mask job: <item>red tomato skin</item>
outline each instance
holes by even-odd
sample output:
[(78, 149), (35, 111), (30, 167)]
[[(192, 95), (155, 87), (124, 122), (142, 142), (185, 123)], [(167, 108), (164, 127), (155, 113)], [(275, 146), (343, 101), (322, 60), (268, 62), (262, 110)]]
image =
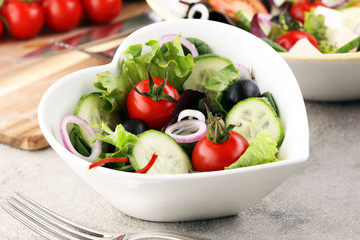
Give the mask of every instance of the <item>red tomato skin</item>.
[(19, 39), (27, 39), (35, 36), (41, 31), (45, 21), (45, 15), (43, 10), (40, 5), (36, 2), (27, 2), (19, 0), (10, 0), (6, 1), (1, 9), (1, 14), (9, 26), (11, 35)]
[(280, 36), (276, 41), (276, 42), (287, 50), (290, 50), (293, 45), (299, 40), (303, 38), (307, 38), (312, 45), (318, 49), (319, 49), (319, 47), (317, 41), (315, 37), (309, 33), (301, 31), (290, 31)]
[(115, 18), (120, 12), (122, 8), (122, 0), (82, 0), (86, 17), (92, 22), (100, 24), (109, 22)]
[(319, 0), (315, 0), (315, 1), (311, 3), (309, 0), (300, 0), (294, 3), (293, 3), (289, 10), (290, 16), (291, 14), (294, 18), (294, 19), (303, 23), (304, 23), (305, 16), (304, 12), (310, 12), (312, 8), (315, 8), (319, 6), (328, 7), (328, 6), (323, 3)]
[[(176, 103), (171, 102), (166, 100), (160, 100), (156, 102), (152, 99), (141, 95), (137, 93), (134, 89), (131, 89), (128, 95), (127, 100), (127, 110), (130, 118), (137, 118), (141, 119), (146, 122), (148, 128), (151, 129), (161, 130), (164, 126), (170, 119), (175, 108)], [(163, 93), (168, 94), (176, 100), (180, 99), (180, 96), (176, 89), (169, 83), (167, 82), (163, 91)], [(149, 92), (149, 81), (150, 80), (146, 79), (141, 81), (135, 85), (137, 89), (141, 92)], [(163, 81), (163, 79), (157, 78), (153, 78), (154, 84), (160, 85)]]
[(82, 3), (78, 0), (45, 0), (41, 2), (44, 10), (46, 24), (52, 29), (56, 31), (67, 31), (77, 26), (81, 19), (83, 12)]
[(3, 27), (3, 25), (1, 21), (0, 22), (0, 37), (2, 35)]
[(211, 141), (205, 136), (196, 143), (192, 153), (192, 163), (195, 171), (203, 172), (208, 171), (215, 171), (224, 170), (224, 168), (229, 166), (233, 163), (238, 160), (241, 155), (245, 152), (249, 145), (248, 141), (241, 135), (235, 131), (231, 131), (229, 140), (221, 143), (217, 144)]

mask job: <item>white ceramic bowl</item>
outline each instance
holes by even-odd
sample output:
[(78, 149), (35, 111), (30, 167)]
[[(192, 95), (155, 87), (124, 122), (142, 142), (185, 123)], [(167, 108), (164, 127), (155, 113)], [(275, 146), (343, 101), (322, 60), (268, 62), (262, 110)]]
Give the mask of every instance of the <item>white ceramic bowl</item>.
[(325, 101), (347, 101), (360, 99), (360, 52), (355, 53), (331, 54), (313, 55), (311, 56), (307, 55), (284, 53), (279, 53), (286, 61), (291, 68), (295, 75), (303, 95), (306, 100)]
[[(277, 53), (261, 40), (246, 32), (228, 25), (212, 21), (190, 20), (183, 19), (152, 24), (139, 30), (128, 36), (118, 49), (113, 61), (109, 64), (81, 70), (68, 75), (58, 81), (47, 90), (40, 102), (38, 116), (41, 129), (49, 144), (81, 178), (106, 199), (124, 213), (137, 218), (154, 221), (181, 221), (214, 218), (233, 215), (238, 213), (259, 201), (272, 191), (294, 172), (309, 156), (309, 135), (306, 111), (300, 89), (292, 72), (284, 60)], [(61, 141), (59, 129), (60, 122), (65, 115), (72, 113), (78, 100), (82, 95), (96, 90), (93, 86), (97, 73), (107, 70), (117, 73), (118, 62), (121, 57), (121, 53), (130, 45), (145, 42), (150, 39), (154, 39), (168, 33), (181, 33), (186, 37), (195, 37), (203, 40), (209, 44), (214, 52), (227, 57), (233, 61), (242, 63), (254, 69), (255, 76), (262, 92), (270, 91), (275, 98), (285, 130), (285, 138), (278, 155), (279, 161), (273, 163), (231, 170), (190, 174), (172, 175), (152, 175), (128, 173), (100, 167), (88, 170), (89, 163), (66, 150)]]
[[(286, 61), (292, 70), (297, 80), (305, 100), (326, 101), (341, 101), (360, 100), (360, 52), (355, 53), (333, 54), (311, 55), (307, 55), (284, 53), (279, 53)], [(150, 7), (162, 17), (167, 20), (179, 19), (184, 17), (188, 9), (188, 5), (176, 0), (146, 0)]]

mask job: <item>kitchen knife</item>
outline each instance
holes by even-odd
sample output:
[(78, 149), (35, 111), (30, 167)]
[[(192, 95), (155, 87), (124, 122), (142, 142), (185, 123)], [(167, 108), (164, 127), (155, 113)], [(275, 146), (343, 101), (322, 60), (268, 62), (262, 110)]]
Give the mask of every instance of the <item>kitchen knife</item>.
[[(73, 46), (82, 46), (97, 42), (103, 40), (108, 40), (113, 38), (125, 36), (142, 27), (148, 25), (152, 23), (159, 22), (163, 20), (160, 16), (153, 11), (149, 9), (143, 13), (134, 17), (117, 22), (95, 28), (67, 38), (60, 41)], [(15, 61), (20, 61), (31, 58), (41, 56), (49, 55), (53, 54), (58, 53), (66, 49), (66, 47), (55, 45), (51, 42), (47, 45), (39, 48), (19, 58), (15, 59)]]

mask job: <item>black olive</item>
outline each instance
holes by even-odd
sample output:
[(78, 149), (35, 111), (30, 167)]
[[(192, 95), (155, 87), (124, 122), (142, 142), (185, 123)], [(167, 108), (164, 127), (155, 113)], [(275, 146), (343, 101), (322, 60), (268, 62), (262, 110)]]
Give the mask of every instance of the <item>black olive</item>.
[(260, 91), (258, 86), (256, 82), (252, 80), (247, 79), (243, 79), (235, 82), (228, 88), (226, 95), (226, 102), (228, 109), (231, 109), (234, 105), (240, 101), (250, 97), (259, 97), (260, 95)]
[(129, 119), (122, 123), (123, 126), (125, 130), (135, 135), (137, 135), (147, 130), (147, 126), (145, 122), (143, 120), (134, 118), (135, 119)]

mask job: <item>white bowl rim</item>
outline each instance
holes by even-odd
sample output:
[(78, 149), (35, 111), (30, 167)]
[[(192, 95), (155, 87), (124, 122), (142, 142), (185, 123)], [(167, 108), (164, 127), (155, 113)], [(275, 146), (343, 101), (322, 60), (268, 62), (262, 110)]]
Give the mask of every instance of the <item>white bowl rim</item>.
[(313, 62), (311, 61), (320, 62), (329, 62), (356, 61), (360, 61), (360, 52), (346, 53), (341, 53), (321, 54), (316, 55), (304, 54), (297, 54), (285, 52), (280, 52), (282, 53), (278, 53), (286, 60), (287, 60)]

